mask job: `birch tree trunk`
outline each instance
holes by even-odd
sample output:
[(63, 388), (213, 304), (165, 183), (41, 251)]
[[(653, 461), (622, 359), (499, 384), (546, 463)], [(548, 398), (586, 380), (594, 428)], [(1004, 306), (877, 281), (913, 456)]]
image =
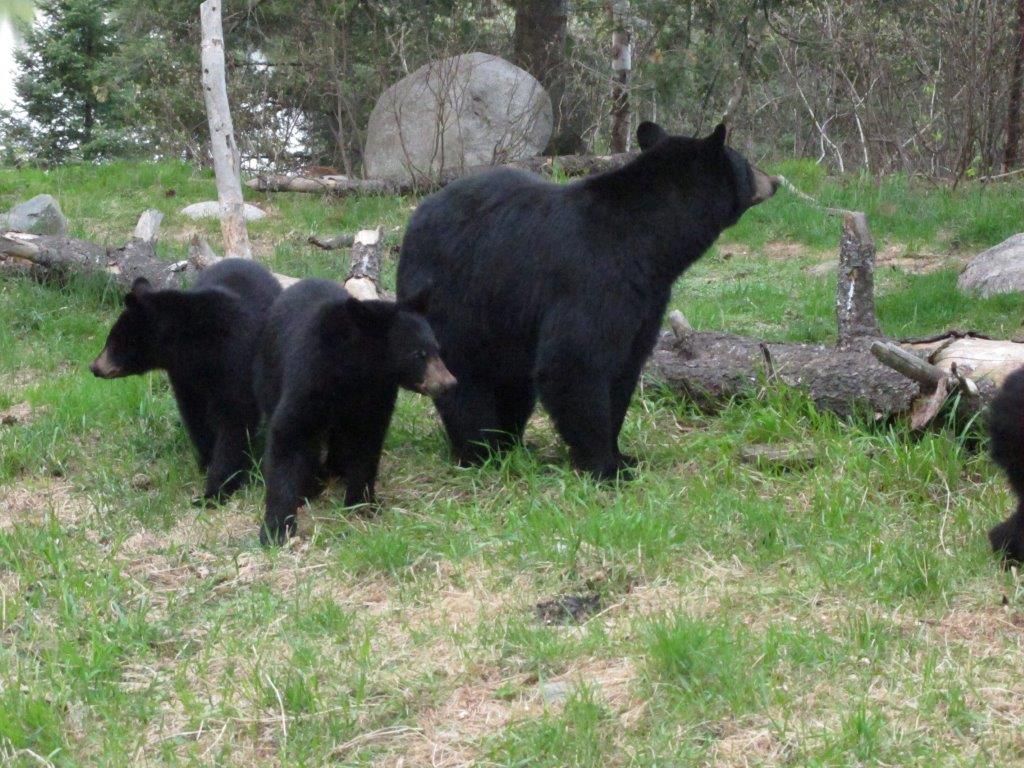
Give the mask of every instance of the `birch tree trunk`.
[(629, 139), (629, 110), (628, 81), (631, 68), (631, 34), (629, 27), (630, 0), (614, 0), (610, 5), (614, 30), (612, 36), (612, 66), (613, 72), (611, 146), (613, 153), (621, 153), (627, 150)]
[(221, 226), (226, 256), (251, 259), (252, 255), (244, 217), (240, 167), (240, 155), (235, 141), (227, 94), (221, 0), (205, 0), (200, 6), (202, 40), (201, 47), (202, 79), (205, 103), (208, 119), (216, 183), (221, 210)]

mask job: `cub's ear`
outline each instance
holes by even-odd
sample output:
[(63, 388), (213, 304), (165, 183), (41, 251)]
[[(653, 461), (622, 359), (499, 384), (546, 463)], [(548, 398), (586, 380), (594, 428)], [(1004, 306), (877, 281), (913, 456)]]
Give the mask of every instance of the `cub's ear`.
[(426, 286), (407, 298), (399, 302), (400, 308), (423, 315), (426, 315), (429, 310), (430, 302), (430, 286)]
[(352, 321), (363, 330), (374, 330), (386, 328), (395, 315), (397, 307), (394, 302), (379, 300), (369, 300), (361, 301), (350, 297), (346, 303), (346, 308)]
[(335, 341), (349, 338), (358, 332), (366, 334), (383, 334), (388, 330), (397, 310), (394, 302), (375, 300), (361, 301), (353, 298), (349, 298), (330, 304), (323, 313), (322, 332), (326, 339)]
[(638, 144), (642, 151), (648, 150), (668, 135), (660, 126), (655, 123), (648, 121), (644, 121), (639, 124), (636, 135)]
[(125, 297), (124, 302), (125, 306), (129, 308), (139, 306), (143, 298), (153, 290), (149, 281), (143, 277), (139, 277), (133, 283), (130, 291)]
[(707, 147), (712, 150), (720, 151), (724, 148), (727, 135), (727, 128), (725, 123), (719, 123), (711, 134), (704, 140)]

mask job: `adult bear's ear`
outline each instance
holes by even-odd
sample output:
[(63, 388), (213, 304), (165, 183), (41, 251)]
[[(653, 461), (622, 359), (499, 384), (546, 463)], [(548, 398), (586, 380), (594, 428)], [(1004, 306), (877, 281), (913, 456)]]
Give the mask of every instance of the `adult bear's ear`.
[(655, 123), (648, 121), (643, 121), (637, 128), (637, 141), (639, 146), (642, 151), (648, 150), (668, 135), (660, 126)]
[(401, 308), (413, 312), (423, 315), (426, 315), (429, 310), (430, 302), (430, 286), (425, 286), (409, 297), (399, 302)]
[(712, 133), (704, 140), (707, 148), (714, 151), (723, 151), (727, 135), (727, 129), (725, 123), (719, 123)]
[(140, 306), (142, 299), (153, 290), (149, 281), (143, 277), (139, 277), (133, 282), (130, 292), (125, 296), (124, 303), (126, 308), (131, 308)]

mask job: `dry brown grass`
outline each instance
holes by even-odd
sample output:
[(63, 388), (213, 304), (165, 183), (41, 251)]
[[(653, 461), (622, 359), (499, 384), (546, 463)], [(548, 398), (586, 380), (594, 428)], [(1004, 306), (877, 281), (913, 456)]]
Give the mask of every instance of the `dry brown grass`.
[(97, 511), (95, 507), (83, 494), (76, 491), (68, 481), (52, 478), (34, 478), (17, 485), (0, 487), (0, 530), (10, 530), (19, 525), (37, 526), (44, 523), (52, 514), (63, 527), (78, 527)]

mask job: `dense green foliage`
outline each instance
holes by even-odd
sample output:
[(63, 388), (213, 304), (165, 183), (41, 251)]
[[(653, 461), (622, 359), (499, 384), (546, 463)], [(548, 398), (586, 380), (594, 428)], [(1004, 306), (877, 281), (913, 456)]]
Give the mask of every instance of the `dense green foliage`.
[[(733, 115), (734, 144), (758, 159), (811, 158), (838, 171), (899, 172), (958, 179), (1000, 171), (1010, 119), (1011, 71), (1017, 39), (1014, 4), (985, 0), (813, 2), (809, 0), (635, 0), (630, 4), (633, 51), (629, 88), (632, 124), (653, 116), (680, 132), (706, 132), (722, 115), (741, 82), (747, 85)], [(292, 165), (303, 159), (326, 162), (358, 174), (369, 111), (385, 88), (420, 65), (443, 56), (479, 50), (521, 61), (515, 48), (516, 9), (566, 6), (558, 0), (227, 0), (224, 15), (233, 116), (242, 153), (258, 164)], [(198, 11), (190, 0), (48, 0), (45, 8), (66, 9), (34, 31), (24, 54), (27, 68), (19, 87), (31, 120), (0, 134), (9, 158), (46, 160), (69, 152), (75, 156), (127, 154), (204, 158), (205, 123), (198, 71)], [(606, 0), (578, 0), (568, 5), (563, 79), (575, 123), (589, 149), (603, 152), (609, 146), (611, 77), (609, 46), (612, 27)], [(83, 136), (83, 114), (102, 113), (100, 135)], [(84, 47), (65, 43), (95, 33), (104, 44)]]

